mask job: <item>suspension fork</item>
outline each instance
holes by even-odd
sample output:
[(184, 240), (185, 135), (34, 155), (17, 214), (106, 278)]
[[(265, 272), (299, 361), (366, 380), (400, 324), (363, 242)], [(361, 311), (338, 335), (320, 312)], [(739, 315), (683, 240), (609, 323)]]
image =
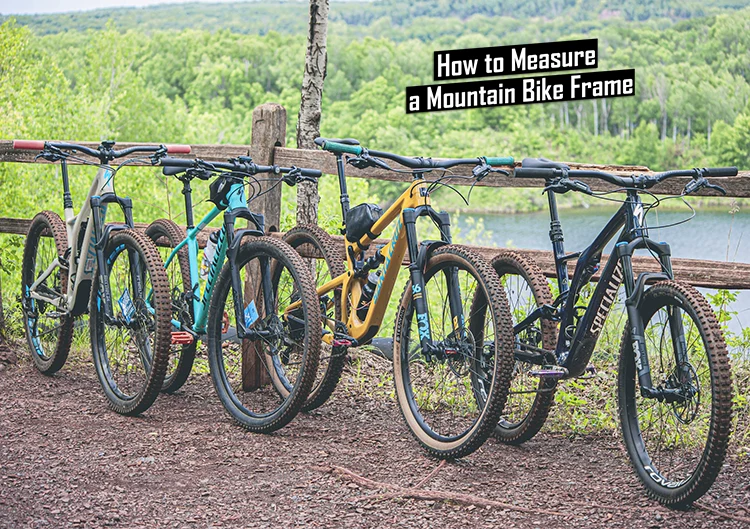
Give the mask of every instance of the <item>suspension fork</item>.
[(409, 269), (412, 293), (412, 301), (418, 324), (419, 340), (423, 354), (428, 358), (438, 351), (432, 339), (429, 321), (428, 306), (426, 298), (424, 275), (418, 258), (419, 252), (416, 231), (416, 211), (412, 208), (405, 208), (402, 213), (406, 236), (408, 253), (410, 262)]
[[(103, 223), (106, 212), (106, 206), (102, 206), (101, 201), (99, 197), (92, 197), (90, 202), (94, 227), (93, 226), (94, 240), (88, 243), (90, 244), (93, 242), (96, 254), (97, 271), (99, 282), (99, 293), (104, 309), (104, 317), (106, 321), (113, 322), (114, 320), (111, 289), (107, 272), (108, 266), (104, 253), (105, 247)], [(132, 260), (131, 262), (131, 271), (132, 269)]]

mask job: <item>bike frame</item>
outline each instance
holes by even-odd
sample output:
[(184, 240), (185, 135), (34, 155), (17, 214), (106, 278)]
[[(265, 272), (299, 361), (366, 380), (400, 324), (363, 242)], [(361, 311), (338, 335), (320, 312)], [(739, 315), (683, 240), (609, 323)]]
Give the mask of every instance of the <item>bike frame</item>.
[[(64, 212), (68, 246), (68, 251), (64, 257), (65, 265), (58, 256), (30, 287), (27, 294), (29, 298), (46, 302), (73, 316), (78, 316), (84, 313), (88, 306), (94, 274), (99, 270), (99, 280), (105, 300), (105, 317), (113, 318), (110, 287), (105, 265), (104, 247), (112, 232), (133, 227), (132, 202), (130, 198), (117, 196), (114, 190), (114, 181), (115, 171), (109, 166), (100, 166), (93, 180), (85, 202), (77, 215), (74, 212), (69, 186), (67, 164), (64, 159), (61, 164), (64, 190)], [(58, 267), (67, 266), (69, 275), (65, 296), (52, 298), (37, 291), (38, 286), (50, 276)], [(125, 223), (105, 225), (108, 203), (118, 203), (123, 212)], [(130, 257), (135, 288), (141, 288), (140, 260)]]
[[(264, 234), (264, 216), (250, 212), (242, 183), (233, 183), (227, 196), (228, 205), (224, 212), (224, 223), (220, 229), (215, 252), (209, 268), (205, 286), (201, 295), (198, 258), (199, 245), (196, 237), (223, 211), (216, 206), (194, 227), (190, 184), (186, 181), (184, 190), (188, 228), (186, 238), (176, 245), (165, 262), (165, 268), (169, 266), (183, 247), (187, 246), (190, 270), (193, 313), (194, 323), (189, 331), (198, 335), (205, 334), (211, 297), (217, 276), (225, 259), (238, 251), (241, 239), (246, 235), (259, 236)], [(243, 292), (238, 270), (233, 267), (234, 259), (230, 259), (238, 337), (243, 338), (253, 333), (244, 326)], [(269, 263), (264, 259), (261, 263), (262, 286), (264, 295), (266, 314), (272, 309), (273, 305)], [(254, 224), (256, 229), (247, 229), (235, 230), (234, 226), (237, 218), (244, 218)], [(186, 330), (181, 322), (173, 319), (172, 323), (177, 329)]]
[[(626, 200), (605, 226), (590, 246), (581, 252), (565, 254), (563, 236), (554, 193), (548, 193), (551, 222), (550, 239), (553, 246), (557, 277), (560, 293), (552, 307), (540, 307), (515, 326), (514, 332), (519, 333), (541, 318), (552, 319), (561, 323), (554, 357), (557, 364), (568, 369), (570, 377), (580, 376), (585, 371), (609, 311), (615, 303), (619, 286), (624, 282), (626, 297), (625, 303), (633, 339), (633, 347), (641, 390), (649, 393), (652, 389), (644, 332), (644, 324), (637, 309), (647, 281), (673, 279), (670, 246), (664, 242), (656, 242), (648, 237), (648, 229), (644, 221), (644, 207), (636, 190), (628, 190)], [(603, 269), (586, 310), (577, 322), (575, 305), (582, 290), (598, 269), (604, 247), (617, 236), (617, 242)], [(658, 258), (663, 272), (643, 272), (635, 280), (632, 265), (633, 252), (640, 249), (647, 249)], [(670, 315), (670, 324), (676, 344), (684, 335), (679, 310), (674, 310)], [(577, 264), (569, 286), (568, 262), (577, 259)], [(687, 352), (678, 346), (677, 355), (683, 355)]]
[[(441, 353), (433, 342), (430, 329), (423, 271), (429, 250), (437, 246), (451, 243), (450, 222), (448, 213), (434, 211), (429, 196), (429, 183), (424, 180), (423, 172), (415, 172), (413, 182), (382, 215), (359, 241), (352, 243), (346, 240), (347, 272), (329, 281), (317, 289), (318, 296), (322, 297), (341, 288), (342, 317), (350, 336), (360, 343), (365, 343), (376, 335), (381, 325), (404, 257), (408, 252), (410, 277), (422, 351), (430, 354)], [(392, 236), (388, 242), (377, 250), (382, 257), (383, 271), (377, 283), (364, 321), (358, 317), (356, 309), (361, 299), (365, 250), (395, 221), (395, 227)], [(441, 241), (425, 241), (420, 244), (416, 234), (416, 219), (425, 215), (435, 223), (441, 234)], [(458, 281), (450, 281), (449, 292), (449, 302), (456, 330), (463, 328), (463, 315)], [(341, 193), (342, 215), (345, 220), (349, 205), (342, 156), (337, 155)], [(334, 332), (323, 335), (324, 341), (333, 344), (336, 322), (329, 320), (326, 325)], [(286, 311), (294, 310), (298, 304), (292, 304)]]

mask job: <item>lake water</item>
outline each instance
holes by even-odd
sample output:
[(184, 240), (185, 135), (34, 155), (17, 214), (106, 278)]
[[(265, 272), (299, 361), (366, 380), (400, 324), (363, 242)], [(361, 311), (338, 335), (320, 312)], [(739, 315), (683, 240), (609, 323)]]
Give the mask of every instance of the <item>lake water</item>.
[[(658, 241), (669, 242), (674, 257), (705, 259), (724, 261), (750, 262), (750, 209), (746, 208), (731, 216), (728, 205), (722, 208), (699, 208), (694, 219), (681, 225), (651, 231), (649, 236)], [(480, 244), (504, 247), (551, 250), (549, 238), (549, 214), (547, 210), (533, 213), (495, 215), (491, 214), (473, 215), (465, 214), (453, 216), (455, 224), (465, 234), (473, 228), (467, 221), (469, 217), (483, 219), (486, 235)], [(601, 207), (584, 208), (560, 209), (560, 214), (567, 252), (579, 251), (585, 248), (601, 230), (617, 208)], [(741, 291), (733, 308), (739, 313), (729, 327), (736, 333), (750, 323), (750, 291)], [(654, 226), (675, 223), (690, 216), (690, 211), (686, 208), (679, 211), (653, 211), (647, 215), (647, 225)], [(605, 252), (611, 251), (612, 243)]]

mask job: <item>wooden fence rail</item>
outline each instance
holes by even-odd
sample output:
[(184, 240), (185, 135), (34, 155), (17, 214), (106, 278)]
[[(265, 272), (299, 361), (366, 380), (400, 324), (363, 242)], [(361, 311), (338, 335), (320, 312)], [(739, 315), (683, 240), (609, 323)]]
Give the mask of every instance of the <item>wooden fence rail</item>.
[[(269, 103), (257, 107), (253, 112), (251, 145), (193, 145), (191, 155), (175, 155), (189, 158), (196, 157), (211, 160), (222, 160), (242, 155), (251, 155), (257, 163), (317, 168), (328, 174), (336, 174), (335, 156), (323, 151), (286, 148), (284, 144), (286, 135), (286, 110), (280, 105)], [(703, 260), (674, 258), (673, 263), (676, 277), (696, 286), (713, 288), (750, 289), (750, 264)], [(265, 215), (267, 228), (273, 232), (278, 231), (281, 203), (281, 190), (279, 186), (274, 191), (253, 202), (252, 206), (254, 210)], [(728, 197), (750, 197), (750, 171), (742, 170), (738, 176), (711, 179), (726, 188)], [(542, 180), (520, 179), (492, 174), (477, 185), (504, 188), (538, 188), (543, 186)], [(360, 170), (347, 165), (347, 176), (409, 183), (411, 175), (372, 168)], [(35, 152), (15, 150), (12, 146), (12, 140), (0, 140), (0, 162), (31, 163), (49, 163), (43, 160), (34, 160)], [(652, 173), (648, 167), (570, 163), (571, 168), (599, 170), (624, 175), (636, 173)], [(243, 363), (243, 374), (248, 388), (257, 386), (262, 380), (261, 366), (255, 362), (256, 355), (246, 350)], [(548, 251), (520, 249), (516, 251), (533, 258), (548, 277), (554, 277), (555, 271), (552, 253)], [(26, 235), (30, 219), (0, 218), (0, 233)], [(660, 184), (652, 190), (661, 194), (679, 194), (689, 178), (674, 178)], [(639, 256), (634, 259), (635, 272), (659, 270), (656, 262), (648, 256)], [(594, 179), (587, 181), (594, 191), (613, 190), (612, 186), (599, 180)], [(491, 247), (473, 246), (474, 250), (487, 257), (495, 255), (500, 249)], [(471, 166), (454, 167), (454, 174), (461, 176), (470, 175)], [(502, 152), (483, 152), (476, 155), (496, 156), (509, 154)], [(700, 195), (716, 195), (715, 191), (701, 190)], [(93, 147), (99, 144), (94, 142), (76, 142)], [(466, 185), (468, 181), (456, 180), (451, 184)], [(117, 143), (120, 148), (134, 144), (128, 143)], [(339, 201), (338, 196), (321, 198)], [(344, 246), (342, 242), (341, 249), (343, 257)], [(420, 155), (425, 153), (404, 153)]]

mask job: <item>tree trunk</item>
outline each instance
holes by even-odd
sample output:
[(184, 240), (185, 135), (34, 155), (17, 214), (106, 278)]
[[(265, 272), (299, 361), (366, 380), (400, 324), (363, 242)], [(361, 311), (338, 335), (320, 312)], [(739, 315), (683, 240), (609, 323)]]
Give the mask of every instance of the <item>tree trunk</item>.
[[(308, 42), (305, 63), (305, 68), (301, 93), (301, 100), (299, 116), (297, 126), (297, 148), (315, 149), (314, 139), (320, 135), (321, 107), (322, 95), (327, 63), (327, 27), (329, 7), (329, 0), (310, 0), (310, 12)], [(297, 191), (297, 220), (299, 224), (317, 223), (317, 211), (319, 200), (317, 185), (305, 182), (299, 185)]]
[(594, 124), (594, 135), (597, 136), (599, 135), (599, 121), (598, 104), (596, 99), (592, 100), (594, 114), (593, 118)]
[(691, 116), (688, 116), (687, 123), (687, 142), (688, 146), (690, 145), (691, 137)]

